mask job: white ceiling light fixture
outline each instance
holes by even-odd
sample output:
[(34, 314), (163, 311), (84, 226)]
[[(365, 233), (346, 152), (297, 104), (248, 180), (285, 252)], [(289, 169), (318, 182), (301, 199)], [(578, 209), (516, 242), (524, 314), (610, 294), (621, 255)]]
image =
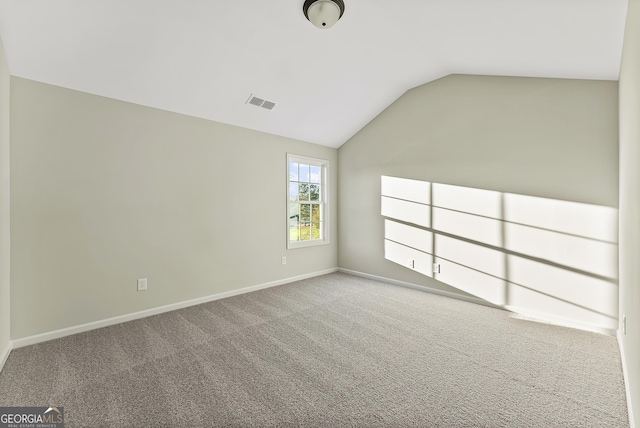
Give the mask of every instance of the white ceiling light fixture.
[(307, 19), (317, 27), (323, 29), (330, 28), (341, 18), (344, 13), (345, 7), (343, 0), (306, 0), (303, 6), (303, 11)]

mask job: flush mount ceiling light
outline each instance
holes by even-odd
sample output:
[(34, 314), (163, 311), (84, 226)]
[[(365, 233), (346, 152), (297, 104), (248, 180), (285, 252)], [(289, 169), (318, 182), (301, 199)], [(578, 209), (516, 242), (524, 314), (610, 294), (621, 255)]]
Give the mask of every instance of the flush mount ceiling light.
[(335, 24), (343, 15), (345, 8), (343, 0), (305, 0), (303, 7), (303, 11), (306, 18), (317, 27), (324, 29), (329, 28)]

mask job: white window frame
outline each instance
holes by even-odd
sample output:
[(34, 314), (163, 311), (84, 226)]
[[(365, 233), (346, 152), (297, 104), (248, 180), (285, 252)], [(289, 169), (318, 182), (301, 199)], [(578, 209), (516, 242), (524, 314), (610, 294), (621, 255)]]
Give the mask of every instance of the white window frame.
[[(328, 160), (287, 153), (286, 160), (286, 248), (291, 249), (308, 247), (329, 244), (329, 169), (330, 165)], [(290, 175), (290, 163), (299, 163), (321, 167), (321, 178), (320, 182), (321, 190), (320, 194), (321, 226), (321, 233), (322, 239), (302, 241), (290, 241), (290, 183), (289, 179)]]

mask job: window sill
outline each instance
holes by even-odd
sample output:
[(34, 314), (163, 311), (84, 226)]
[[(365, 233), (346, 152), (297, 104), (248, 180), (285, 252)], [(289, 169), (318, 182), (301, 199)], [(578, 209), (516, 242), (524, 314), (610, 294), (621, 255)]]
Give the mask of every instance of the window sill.
[(304, 248), (319, 246), (327, 245), (330, 243), (329, 240), (324, 240), (302, 241), (288, 242), (287, 247), (287, 249), (291, 249)]

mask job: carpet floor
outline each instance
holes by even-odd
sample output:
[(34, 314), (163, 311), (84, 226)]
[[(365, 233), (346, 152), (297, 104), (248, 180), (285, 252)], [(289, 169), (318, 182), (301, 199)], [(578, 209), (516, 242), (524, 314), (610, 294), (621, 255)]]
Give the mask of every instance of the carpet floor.
[(618, 345), (614, 337), (518, 319), (503, 311), (340, 273), (335, 273), (87, 332), (12, 351), (0, 376), (0, 406), (64, 406), (66, 427), (511, 427), (628, 427), (625, 392)]

